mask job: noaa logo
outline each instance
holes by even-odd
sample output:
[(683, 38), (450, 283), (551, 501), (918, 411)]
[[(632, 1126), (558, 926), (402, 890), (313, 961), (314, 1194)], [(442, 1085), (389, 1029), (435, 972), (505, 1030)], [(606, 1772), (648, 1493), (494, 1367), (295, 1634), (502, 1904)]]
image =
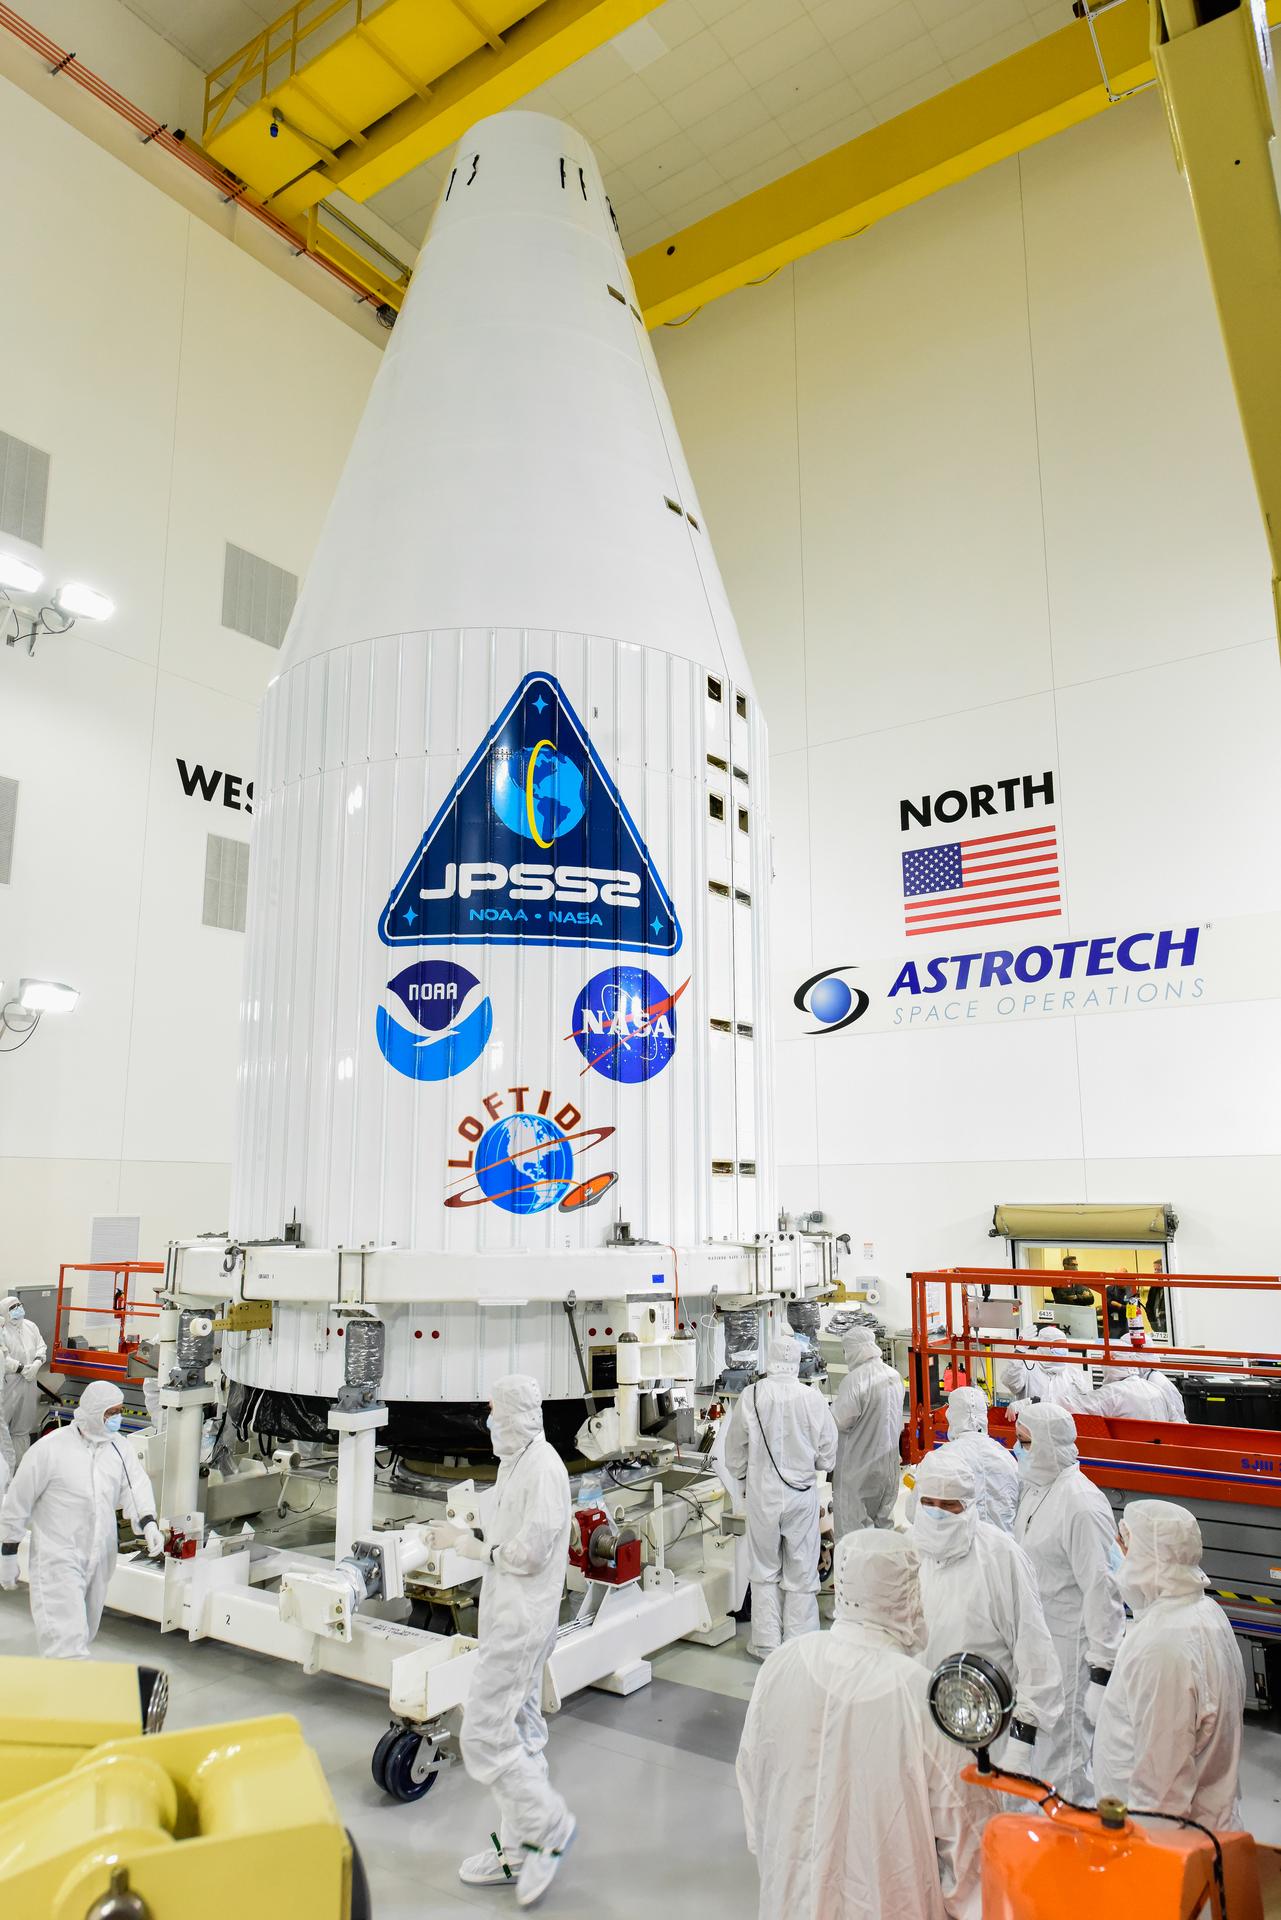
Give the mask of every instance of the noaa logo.
[(848, 965), (824, 970), (806, 980), (794, 993), (793, 1002), (798, 1009), (816, 1019), (821, 1024), (810, 1031), (811, 1035), (832, 1034), (852, 1024), (865, 1013), (870, 1003), (868, 994), (852, 986), (840, 976), (855, 969)]
[(618, 1083), (629, 1084), (645, 1081), (662, 1071), (672, 1058), (676, 1044), (676, 1004), (690, 981), (671, 992), (649, 972), (635, 966), (618, 966), (601, 971), (585, 984), (574, 1003), (571, 1036), (590, 1068)]
[(680, 948), (683, 936), (673, 903), (617, 788), (558, 682), (550, 674), (532, 673), (515, 690), (434, 816), (379, 918), (379, 937), (386, 945), (423, 947), (492, 944), (565, 945), (669, 956)]
[(440, 1081), (459, 1074), (478, 1061), (494, 1027), (491, 1000), (485, 995), (464, 1012), (467, 1001), (481, 985), (476, 976), (449, 961), (425, 960), (407, 967), (388, 983), (388, 991), (395, 994), (418, 1025), (418, 1033), (399, 1024), (384, 1007), (378, 1008), (376, 1026), (378, 1045), (389, 1065), (407, 1077), (419, 1081)]
[(583, 1128), (581, 1111), (568, 1102), (551, 1112), (552, 1092), (544, 1089), (532, 1106), (526, 1098), (533, 1089), (521, 1086), (505, 1089), (505, 1096), (496, 1092), (484, 1096), (481, 1103), (489, 1123), (478, 1114), (465, 1116), (456, 1130), (469, 1149), (465, 1156), (448, 1160), (448, 1167), (461, 1171), (461, 1177), (452, 1180), (443, 1204), (450, 1209), (491, 1204), (508, 1213), (524, 1216), (554, 1208), (571, 1213), (596, 1204), (619, 1178), (616, 1169), (582, 1177), (576, 1162), (613, 1136), (613, 1127)]

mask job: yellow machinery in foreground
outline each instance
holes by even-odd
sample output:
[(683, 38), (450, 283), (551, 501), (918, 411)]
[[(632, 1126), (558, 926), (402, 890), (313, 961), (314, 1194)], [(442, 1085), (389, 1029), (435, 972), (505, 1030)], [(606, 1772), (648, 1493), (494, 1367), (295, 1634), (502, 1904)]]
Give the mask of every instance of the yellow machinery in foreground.
[(26, 1920), (219, 1920), (233, 1907), (238, 1920), (277, 1920), (281, 1913), (305, 1914), (308, 1920), (369, 1920), (368, 1894), (360, 1858), (344, 1829), (318, 1761), (293, 1717), (277, 1716), (167, 1734), (145, 1730), (163, 1717), (162, 1676), (130, 1666), (103, 1663), (0, 1660), (0, 1915)]
[(65, 1668), (37, 1657), (0, 1659), (0, 1803), (60, 1777), (87, 1754), (109, 1742), (156, 1734), (163, 1728), (168, 1702), (168, 1676), (156, 1669), (109, 1662), (76, 1662)]

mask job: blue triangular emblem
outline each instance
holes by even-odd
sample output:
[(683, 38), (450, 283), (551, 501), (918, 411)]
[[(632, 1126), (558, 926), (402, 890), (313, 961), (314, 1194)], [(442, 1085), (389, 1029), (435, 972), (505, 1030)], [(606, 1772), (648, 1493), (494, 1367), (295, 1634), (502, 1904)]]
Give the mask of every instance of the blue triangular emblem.
[(532, 673), (519, 685), (437, 813), (380, 915), (379, 936), (389, 946), (513, 944), (561, 945), (671, 955), (682, 945), (682, 931), (672, 903), (626, 806), (557, 681), (547, 674)]

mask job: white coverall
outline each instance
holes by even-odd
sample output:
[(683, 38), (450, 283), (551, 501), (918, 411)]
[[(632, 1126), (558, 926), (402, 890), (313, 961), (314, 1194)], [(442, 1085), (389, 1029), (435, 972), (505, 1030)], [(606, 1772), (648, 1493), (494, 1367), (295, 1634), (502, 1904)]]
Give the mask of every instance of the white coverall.
[(833, 1400), (832, 1413), (840, 1436), (833, 1484), (835, 1537), (870, 1526), (888, 1529), (900, 1484), (899, 1438), (905, 1421), (903, 1382), (897, 1371), (881, 1359), (874, 1336), (869, 1329), (857, 1328), (843, 1342), (848, 1371)]
[(1116, 1797), (1134, 1809), (1183, 1815), (1219, 1831), (1242, 1828), (1238, 1783), (1245, 1691), (1243, 1665), (1231, 1626), (1219, 1605), (1204, 1594), (1205, 1578), (1200, 1569), (1201, 1532), (1192, 1514), (1182, 1507), (1159, 1500), (1137, 1500), (1126, 1507), (1119, 1529), (1128, 1554), (1117, 1580), (1122, 1596), (1134, 1612), (1101, 1705), (1093, 1744), (1096, 1793)]
[[(917, 1508), (911, 1535), (920, 1555), (920, 1586), (928, 1636), (924, 1659), (931, 1672), (952, 1653), (973, 1652), (997, 1664), (1014, 1687), (1013, 1724), (1029, 1736), (1001, 1743), (996, 1752), (997, 1762), (1026, 1772), (1034, 1730), (1051, 1726), (1061, 1711), (1062, 1687), (1060, 1667), (1042, 1609), (1035, 1573), (1026, 1554), (1008, 1534), (979, 1520), (976, 1477), (968, 1464), (950, 1444), (922, 1461), (916, 1473)], [(922, 1498), (963, 1501), (961, 1513), (919, 1504)]]
[(1165, 1399), (1152, 1376), (1136, 1370), (1107, 1369), (1104, 1385), (1095, 1392), (1093, 1411), (1103, 1416), (1164, 1422), (1168, 1417)]
[(552, 1787), (544, 1751), (549, 1733), (540, 1707), (543, 1670), (556, 1638), (566, 1573), (570, 1523), (569, 1481), (563, 1461), (544, 1436), (540, 1387), (531, 1377), (514, 1374), (493, 1384), (490, 1428), (499, 1465), (492, 1501), (485, 1514), (484, 1570), (479, 1605), (479, 1650), (464, 1712), (460, 1747), (468, 1776), (492, 1789), (500, 1811), (500, 1839), (504, 1854), (518, 1856), (523, 1847), (559, 1849), (574, 1829), (565, 1801)]
[(21, 1460), (0, 1509), (0, 1553), (11, 1560), (24, 1533), (30, 1528), (30, 1605), (40, 1655), (55, 1658), (87, 1658), (100, 1624), (107, 1589), (116, 1561), (116, 1511), (120, 1508), (154, 1553), (163, 1549), (151, 1484), (132, 1447), (104, 1427), (105, 1410), (120, 1405), (119, 1388), (97, 1380), (86, 1386), (71, 1424), (43, 1437)]
[(738, 1398), (725, 1442), (726, 1465), (736, 1481), (745, 1485), (752, 1607), (750, 1649), (761, 1659), (786, 1640), (818, 1629), (820, 1513), (816, 1477), (832, 1470), (837, 1451), (837, 1432), (829, 1406), (819, 1391), (799, 1381), (800, 1345), (788, 1334), (770, 1341), (767, 1378), (752, 1385)]
[(977, 1486), (977, 1503), (980, 1519), (1012, 1534), (1019, 1495), (1018, 1463), (1011, 1451), (990, 1436), (987, 1402), (981, 1389), (963, 1386), (949, 1393), (947, 1417), (949, 1444), (974, 1472)]
[(27, 1317), (12, 1319), (12, 1311), (22, 1305), (13, 1295), (0, 1299), (0, 1369), (4, 1373), (0, 1388), (0, 1452), (13, 1469), (31, 1445), (39, 1407), (37, 1376), (47, 1357), (47, 1346), (37, 1326)]
[(1187, 1423), (1187, 1413), (1182, 1397), (1173, 1380), (1167, 1372), (1153, 1367), (1150, 1361), (1145, 1362), (1142, 1356), (1153, 1351), (1147, 1346), (1146, 1336), (1140, 1333), (1137, 1337), (1132, 1331), (1129, 1341), (1135, 1352), (1135, 1364), (1156, 1387), (1161, 1396), (1165, 1409), (1160, 1417), (1172, 1423)]
[(1095, 1412), (1092, 1378), (1071, 1356), (1070, 1351), (1062, 1342), (1062, 1334), (1056, 1326), (1042, 1326), (1036, 1333), (1036, 1359), (1015, 1359), (1003, 1365), (999, 1377), (1001, 1388), (1014, 1404), (1009, 1410), (1010, 1420), (1016, 1419), (1020, 1404), (1034, 1402), (1063, 1405), (1071, 1412)]
[(918, 1657), (925, 1640), (915, 1547), (894, 1531), (861, 1530), (838, 1541), (835, 1559), (835, 1622), (831, 1631), (794, 1640), (767, 1661), (752, 1693), (736, 1764), (748, 1845), (757, 1859), (760, 1878), (759, 1920), (980, 1920), (980, 1832), (992, 1805), (959, 1778), (967, 1757), (934, 1726), (927, 1702), (930, 1673)]
[(1041, 1404), (1020, 1409), (1018, 1427), (1031, 1437), (1020, 1463), (1022, 1488), (1014, 1535), (1033, 1562), (1045, 1617), (1063, 1674), (1063, 1712), (1051, 1728), (1039, 1731), (1029, 1772), (1046, 1779), (1064, 1796), (1079, 1803), (1092, 1801), (1090, 1758), (1093, 1725), (1106, 1680), (1092, 1680), (1092, 1672), (1105, 1677), (1113, 1667), (1124, 1629), (1124, 1614), (1110, 1563), (1116, 1536), (1112, 1511), (1105, 1497), (1080, 1471), (1073, 1416), (1060, 1406)]

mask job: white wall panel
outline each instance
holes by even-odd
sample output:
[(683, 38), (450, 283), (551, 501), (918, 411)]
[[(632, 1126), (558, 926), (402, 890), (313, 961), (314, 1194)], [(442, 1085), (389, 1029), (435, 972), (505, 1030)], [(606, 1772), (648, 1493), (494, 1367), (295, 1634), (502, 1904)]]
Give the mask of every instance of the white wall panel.
[(1033, 335), (1056, 678), (1062, 685), (1273, 635), (1267, 554), (1216, 319), (1185, 183), (1176, 169), (1160, 100), (1154, 92), (1025, 153), (1022, 159), (1028, 261), (1027, 300)]
[(1042, 807), (973, 821), (901, 830), (900, 801), (918, 802), (951, 790), (967, 791), (973, 782), (1055, 771), (1057, 757), (1054, 700), (1049, 693), (987, 705), (963, 717), (931, 718), (838, 742), (816, 744), (809, 754), (809, 847), (815, 965), (847, 963), (931, 943), (920, 938), (905, 940), (901, 855), (906, 848), (1057, 821), (1066, 840), (1068, 804), (1060, 793), (1054, 811)]
[[(1275, 1272), (1277, 999), (1234, 999), (1276, 991), (1262, 964), (1281, 897), (1277, 750), (1281, 697), (1266, 557), (1194, 224), (1156, 97), (1138, 100), (797, 265), (790, 329), (785, 274), (716, 304), (657, 343), (689, 454), (716, 519), (750, 530), (750, 549), (722, 542), (722, 561), (776, 748), (775, 934), (780, 1202), (793, 1210), (818, 1203), (854, 1239), (856, 1282), (870, 1241), (891, 1320), (905, 1316), (904, 1268), (1007, 1258), (986, 1232), (997, 1201), (1166, 1199), (1179, 1211), (1178, 1265)], [(839, 965), (866, 985), (911, 957), (1209, 923), (1204, 967), (1224, 966), (1199, 1005), (1051, 1018), (901, 1033), (858, 1026), (809, 1038), (791, 997), (806, 976)], [(904, 935), (900, 852), (932, 835), (899, 833), (899, 800), (1048, 767), (1056, 775), (1057, 801), (985, 826), (1057, 822), (1065, 887), (1064, 915), (913, 942)], [(800, 644), (783, 657), (753, 624), (745, 598), (760, 581), (791, 580), (797, 548), (789, 499), (777, 496), (793, 384), (799, 399)], [(754, 446), (755, 411), (727, 399), (753, 342), (775, 355), (751, 385), (764, 425)], [(1261, 1340), (1217, 1294), (1195, 1324), (1232, 1323)], [(940, 843), (977, 831), (969, 820), (936, 828)], [(1281, 1311), (1262, 1344), (1281, 1346)]]
[(1281, 1058), (1281, 999), (1204, 1007), (1183, 1006), (1077, 1022), (1086, 1153), (1091, 1159), (1177, 1157), (1181, 1159), (1281, 1154), (1281, 1112), (1271, 1065)]
[(1017, 166), (1009, 161), (796, 266), (801, 493), (805, 563), (806, 681), (810, 743), (837, 739), (1039, 691), (1049, 684), (1049, 659)]
[(1281, 687), (1274, 634), (1264, 641), (1063, 689), (1057, 697), (1070, 894), (1076, 925), (1110, 931), (1151, 921), (1198, 923), (1217, 916), (1247, 916), (1281, 905), (1281, 864), (1266, 824), (1281, 818)]
[(0, 175), (4, 181), (4, 240), (9, 294), (0, 310), (0, 427), (51, 453), (52, 460), (45, 547), (39, 558), (48, 582), (80, 578), (111, 595), (119, 611), (102, 643), (142, 661), (155, 662), (159, 646), (178, 374), (183, 320), (189, 216), (9, 83), (0, 80)]
[(819, 1138), (824, 1160), (866, 1164), (972, 1159), (980, 1146), (985, 1160), (1062, 1160), (1081, 1153), (1081, 1123), (1077, 1100), (1075, 1022), (1049, 1019), (1029, 1026), (959, 1028), (953, 1032), (879, 1033), (858, 1037), (831, 1034), (815, 1040)]
[[(50, 582), (82, 577), (115, 598), (116, 617), (40, 643), (35, 656), (0, 648), (0, 771), (21, 781), (12, 885), (0, 889), (0, 975), (65, 978), (82, 992), (73, 1015), (48, 1019), (4, 1069), (0, 1091), (0, 1285), (47, 1279), (60, 1260), (86, 1257), (93, 1215), (138, 1213), (144, 1255), (162, 1254), (168, 1236), (226, 1226), (242, 936), (201, 925), (206, 833), (248, 839), (250, 815), (224, 803), (223, 773), (245, 786), (256, 770), (256, 703), (279, 653), (220, 626), (224, 540), (302, 570), (376, 362), (377, 351), (10, 84), (0, 81), (0, 175), (5, 181), (6, 239), (23, 287), (0, 311), (0, 425), (52, 453), (46, 547), (37, 557)], [(326, 711), (313, 690), (298, 751), (318, 767)], [(184, 793), (175, 761), (202, 767), (213, 798)]]
[(257, 700), (268, 677), (279, 668), (279, 652), (220, 624), (225, 542), (229, 541), (300, 576), (304, 575), (329, 499), (378, 362), (378, 351), (197, 221), (190, 221), (186, 255), (181, 364), (173, 441), (162, 665), (240, 699)]
[(804, 624), (795, 381), (794, 294), (791, 268), (742, 299), (723, 302), (714, 355), (698, 335), (702, 317), (685, 328), (663, 330), (655, 343), (668, 393), (683, 435), (693, 422), (715, 424), (713, 431), (699, 432), (698, 483), (708, 528), (723, 575), (735, 581), (732, 606), (752, 668), (757, 694), (767, 714), (775, 753), (803, 744), (805, 736), (805, 674), (801, 644)]

